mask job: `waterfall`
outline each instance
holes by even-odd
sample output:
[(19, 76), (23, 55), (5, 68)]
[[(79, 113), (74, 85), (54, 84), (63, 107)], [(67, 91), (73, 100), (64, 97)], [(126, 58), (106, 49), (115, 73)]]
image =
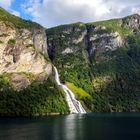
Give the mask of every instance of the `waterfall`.
[(66, 100), (68, 104), (70, 112), (71, 113), (86, 113), (85, 109), (82, 107), (81, 103), (77, 100), (76, 99), (74, 93), (65, 85), (61, 83), (60, 82), (58, 71), (56, 67), (54, 67), (55, 75), (55, 80), (57, 84), (57, 85), (61, 86), (61, 87), (63, 90), (66, 96)]

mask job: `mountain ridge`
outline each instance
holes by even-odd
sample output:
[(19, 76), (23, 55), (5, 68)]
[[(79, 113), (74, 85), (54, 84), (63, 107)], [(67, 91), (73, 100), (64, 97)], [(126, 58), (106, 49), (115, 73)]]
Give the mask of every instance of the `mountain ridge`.
[(128, 19), (134, 17), (140, 17), (140, 15), (137, 13), (133, 14), (130, 14), (130, 15), (118, 18), (115, 18), (102, 20), (91, 22), (79, 22), (81, 21), (71, 23), (63, 24), (52, 27), (46, 29), (50, 30), (48, 29), (58, 28), (62, 26), (69, 26), (74, 25), (72, 26), (77, 25), (81, 25), (79, 24), (83, 25), (86, 24), (84, 25), (89, 24), (94, 24), (102, 22), (106, 22), (112, 20), (117, 20)]

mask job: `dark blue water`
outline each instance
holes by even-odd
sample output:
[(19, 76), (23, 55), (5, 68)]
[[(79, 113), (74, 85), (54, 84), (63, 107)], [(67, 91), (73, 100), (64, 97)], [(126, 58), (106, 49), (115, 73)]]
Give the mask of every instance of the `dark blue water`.
[(52, 116), (48, 117), (26, 118), (0, 118), (0, 140), (140, 140), (140, 114), (138, 113), (114, 113), (110, 114), (98, 113), (90, 113), (92, 114), (78, 115), (74, 115)]

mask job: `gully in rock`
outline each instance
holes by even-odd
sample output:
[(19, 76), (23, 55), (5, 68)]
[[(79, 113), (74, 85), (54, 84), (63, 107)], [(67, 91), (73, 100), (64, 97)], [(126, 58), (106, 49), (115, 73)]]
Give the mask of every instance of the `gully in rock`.
[(66, 100), (68, 104), (70, 111), (70, 113), (86, 113), (85, 109), (82, 107), (81, 103), (77, 100), (76, 99), (74, 94), (67, 86), (60, 83), (60, 81), (58, 71), (56, 67), (54, 67), (55, 75), (55, 80), (57, 84), (58, 85), (62, 87), (63, 91), (64, 91), (66, 96)]

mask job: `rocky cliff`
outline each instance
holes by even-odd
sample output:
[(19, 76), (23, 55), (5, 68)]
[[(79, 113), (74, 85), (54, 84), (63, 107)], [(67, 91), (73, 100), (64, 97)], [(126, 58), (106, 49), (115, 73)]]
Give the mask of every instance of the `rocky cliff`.
[(116, 30), (117, 31), (112, 31), (108, 30), (105, 26), (96, 25), (92, 24), (87, 25), (83, 23), (76, 23), (78, 24), (70, 25), (66, 25), (50, 29), (47, 30), (48, 42), (48, 50), (50, 58), (53, 60), (56, 54), (56, 58), (57, 56), (58, 55), (66, 55), (72, 53), (79, 53), (81, 49), (83, 53), (81, 55), (87, 54), (89, 58), (90, 57), (93, 57), (94, 60), (101, 54), (110, 50), (113, 51), (120, 47), (122, 47), (125, 41), (124, 42), (124, 37), (122, 37), (120, 33)]
[(63, 54), (72, 53), (78, 51), (80, 50), (78, 49), (84, 48), (91, 57), (93, 55), (94, 58), (100, 54), (110, 50), (113, 51), (120, 47), (122, 47), (126, 42), (125, 41), (127, 37), (127, 36), (135, 34), (140, 27), (140, 16), (136, 14), (120, 19), (117, 19), (106, 21), (91, 23), (86, 23), (88, 24), (82, 23), (78, 23), (74, 24), (64, 25), (53, 28), (47, 30), (48, 42), (48, 48), (49, 54), (51, 59), (53, 59), (53, 56), (58, 53)]
[[(26, 23), (25, 22), (25, 27), (18, 27), (20, 28), (15, 27), (21, 23), (16, 23), (16, 26), (14, 24), (12, 21), (15, 20), (7, 21), (6, 16), (7, 16), (6, 14), (4, 19), (4, 15), (3, 13), (3, 17), (0, 21), (0, 73), (8, 73), (8, 74), (13, 86), (18, 89), (27, 87), (33, 81), (31, 80), (40, 79), (39, 76), (44, 76), (43, 80), (44, 79), (48, 79), (47, 78), (51, 73), (52, 70), (51, 63), (45, 59), (45, 57), (47, 58), (48, 57), (47, 48), (47, 44), (45, 30), (42, 26), (34, 27), (34, 23), (30, 23), (30, 26), (26, 28), (26, 24), (29, 24), (28, 22)], [(30, 73), (33, 75), (31, 79), (27, 78), (26, 74), (27, 74)], [(4, 12), (2, 8), (0, 12)], [(5, 10), (4, 13), (8, 14)], [(20, 19), (15, 19), (18, 20), (22, 20)], [(10, 17), (11, 17), (10, 13), (8, 16), (10, 15)]]

